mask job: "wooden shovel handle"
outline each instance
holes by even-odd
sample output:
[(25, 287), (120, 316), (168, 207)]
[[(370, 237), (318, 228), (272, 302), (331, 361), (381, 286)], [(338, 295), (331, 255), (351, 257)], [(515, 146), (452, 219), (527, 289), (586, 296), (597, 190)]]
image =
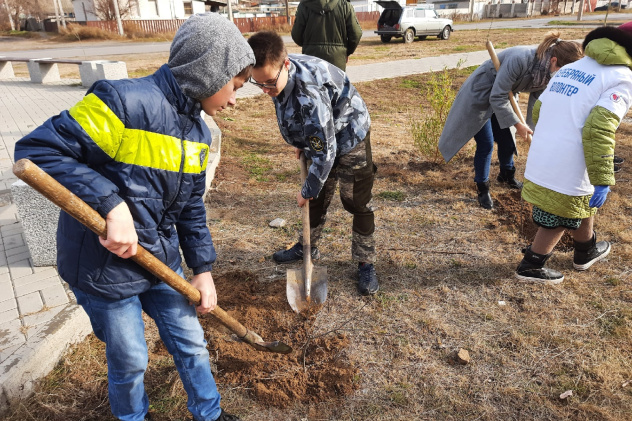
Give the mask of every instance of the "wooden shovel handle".
[[(311, 256), (311, 232), (309, 208), (309, 201), (304, 204), (302, 208), (303, 242), (304, 277), (305, 295), (306, 301), (309, 303), (311, 299), (311, 286), (313, 267)], [(305, 183), (307, 176), (307, 160), (303, 152), (300, 156), (301, 177), (302, 183)]]
[[(33, 163), (27, 159), (22, 159), (14, 164), (13, 170), (14, 174), (95, 233), (103, 238), (107, 237), (106, 221), (96, 211)], [(140, 245), (137, 246), (137, 254), (130, 258), (189, 299), (193, 303), (199, 304), (201, 299), (200, 292), (161, 261), (154, 256)], [(217, 305), (211, 313), (224, 325), (242, 339), (250, 332), (242, 324), (230, 316)]]
[[(513, 92), (509, 91), (509, 100), (514, 111), (522, 124), (526, 125), (524, 117), (514, 96)], [(488, 40), (486, 44), (487, 49), (490, 55), (491, 59), (497, 72), (500, 67), (500, 63), (492, 43)], [(532, 138), (531, 134), (527, 134), (527, 141), (530, 145)]]

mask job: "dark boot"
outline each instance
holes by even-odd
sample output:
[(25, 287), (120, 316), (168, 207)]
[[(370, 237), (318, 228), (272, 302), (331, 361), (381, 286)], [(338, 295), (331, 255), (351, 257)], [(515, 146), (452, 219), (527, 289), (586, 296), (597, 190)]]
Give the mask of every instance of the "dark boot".
[(222, 409), (221, 412), (220, 416), (214, 421), (241, 421), (241, 419), (236, 416), (228, 414)]
[(574, 257), (573, 266), (576, 270), (583, 271), (588, 269), (595, 263), (605, 258), (609, 253), (611, 249), (611, 244), (607, 241), (596, 242), (596, 235), (594, 232), (592, 239), (586, 242), (578, 242), (574, 240)]
[(379, 285), (375, 269), (373, 264), (367, 263), (360, 263), (358, 267), (358, 291), (363, 295), (372, 295), (376, 293), (379, 289)]
[(487, 181), (482, 183), (478, 182), (476, 183), (477, 187), (478, 195), (478, 201), (480, 206), (486, 209), (493, 209), (493, 202), (491, 197), (489, 193), (489, 181)]
[(500, 172), (497, 178), (497, 181), (508, 185), (508, 187), (515, 189), (522, 189), (523, 183), (518, 181), (514, 178), (516, 170), (514, 166), (510, 170), (500, 168)]
[(535, 253), (531, 251), (531, 246), (527, 247), (523, 258), (516, 270), (516, 274), (515, 275), (517, 279), (531, 281), (548, 283), (549, 284), (558, 284), (562, 282), (564, 278), (562, 273), (552, 269), (546, 268), (544, 266), (547, 260), (551, 257), (552, 253), (544, 255)]
[[(285, 264), (293, 263), (299, 261), (303, 261), (303, 245), (297, 242), (296, 244), (289, 249), (283, 250), (278, 251), (273, 254), (273, 259), (276, 263)], [(312, 247), (311, 250), (312, 259), (316, 260), (320, 259), (320, 253), (317, 247)]]

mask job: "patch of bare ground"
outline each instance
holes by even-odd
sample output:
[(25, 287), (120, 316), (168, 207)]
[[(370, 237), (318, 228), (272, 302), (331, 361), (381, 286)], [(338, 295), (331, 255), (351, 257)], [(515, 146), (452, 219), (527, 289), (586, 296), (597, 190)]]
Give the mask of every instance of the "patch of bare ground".
[[(267, 340), (284, 340), (296, 349), (290, 357), (263, 355), (249, 349), (205, 317), (204, 323), (225, 409), (246, 420), (609, 420), (628, 420), (632, 411), (632, 286), (630, 212), (632, 145), (632, 124), (623, 123), (617, 135), (617, 154), (627, 160), (607, 201), (595, 220), (598, 236), (614, 243), (611, 255), (585, 272), (572, 271), (572, 251), (561, 248), (548, 263), (565, 274), (565, 282), (554, 287), (516, 281), (512, 274), (522, 256), (519, 250), (530, 242), (524, 221), (531, 217), (518, 195), (492, 181), (492, 192), (498, 210), (489, 212), (477, 206), (472, 167), (473, 146), (469, 143), (449, 165), (430, 161), (416, 152), (409, 129), (411, 120), (422, 117), (427, 107), (423, 91), (428, 74), (357, 84), (371, 112), (373, 153), (379, 169), (374, 189), (380, 291), (373, 299), (359, 296), (355, 288), (355, 268), (350, 259), (351, 218), (334, 199), (320, 246), (322, 257), (316, 264), (328, 267), (329, 297), (321, 311), (306, 319), (292, 313), (285, 300), (286, 267), (273, 264), (270, 255), (295, 241), (300, 225), (300, 214), (294, 200), (299, 184), (298, 164), (279, 134), (271, 100), (266, 95), (244, 100), (215, 118), (223, 132), (221, 165), (206, 200), (209, 222), (219, 257), (213, 271), (218, 284), (219, 304)], [(103, 348), (92, 337), (75, 348), (41, 386), (34, 398), (21, 402), (6, 420), (108, 419)], [(152, 353), (147, 379), (154, 420), (181, 420), (186, 412), (186, 398), (169, 357), (164, 353), (150, 322), (147, 335)], [(447, 355), (461, 348), (470, 351), (471, 363), (455, 366)], [(529, 148), (521, 141), (516, 165), (521, 176)], [(289, 223), (282, 229), (268, 228), (268, 222), (280, 216)], [(456, 89), (466, 79), (465, 71), (452, 72)], [(562, 400), (559, 396), (570, 389), (574, 394)], [(496, 163), (492, 164), (492, 180), (499, 171)]]

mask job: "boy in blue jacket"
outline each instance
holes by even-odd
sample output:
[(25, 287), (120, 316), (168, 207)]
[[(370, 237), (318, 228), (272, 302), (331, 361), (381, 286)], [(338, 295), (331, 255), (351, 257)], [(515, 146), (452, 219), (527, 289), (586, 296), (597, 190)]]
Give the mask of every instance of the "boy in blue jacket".
[[(100, 238), (64, 212), (60, 216), (57, 237), (59, 274), (70, 285), (79, 303), (89, 316), (95, 335), (106, 344), (109, 396), (112, 413), (119, 419), (132, 421), (149, 419), (149, 404), (143, 381), (148, 359), (142, 311), (155, 320), (163, 342), (173, 357), (188, 397), (187, 406), (196, 421), (233, 421), (239, 418), (224, 413), (220, 406), (220, 396), (211, 372), (206, 342), (195, 311), (206, 313), (216, 308), (217, 298), (210, 267), (216, 256), (208, 226), (203, 199), (211, 135), (201, 116), (201, 110), (212, 116), (226, 107), (235, 104), (235, 93), (248, 79), (254, 60), (253, 52), (237, 28), (219, 14), (209, 13), (192, 16), (179, 29), (171, 45), (169, 61), (151, 76), (135, 79), (97, 81), (74, 107), (50, 119), (16, 144), (15, 159), (29, 158), (100, 213), (107, 221), (107, 238)], [(180, 249), (194, 275), (191, 282), (201, 293), (201, 303), (196, 309), (180, 294), (128, 259), (136, 253), (138, 243), (182, 276)]]

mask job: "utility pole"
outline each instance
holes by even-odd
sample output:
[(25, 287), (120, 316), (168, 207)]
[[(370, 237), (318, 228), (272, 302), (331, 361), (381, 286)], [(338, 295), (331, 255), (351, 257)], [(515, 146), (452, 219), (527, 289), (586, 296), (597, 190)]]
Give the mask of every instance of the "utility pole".
[(15, 26), (13, 20), (11, 16), (11, 12), (7, 0), (4, 0), (4, 4), (7, 11), (7, 16), (10, 22), (11, 30), (14, 31), (15, 31)]
[(291, 25), (291, 18), (289, 12), (289, 0), (286, 0), (285, 3), (286, 14), (287, 20), (288, 25)]
[(578, 15), (577, 19), (578, 21), (582, 21), (584, 8), (584, 0), (580, 0), (580, 3), (578, 11)]
[(124, 32), (120, 15), (118, 4), (118, 0), (112, 0), (113, 5), (119, 33), (121, 36), (124, 35)]
[(232, 9), (232, 5), (231, 0), (227, 0), (228, 14), (229, 20), (232, 22), (234, 22), (234, 19)]
[(471, 22), (473, 21), (474, 9), (474, 1), (476, 0), (470, 0), (469, 5), (469, 21)]

